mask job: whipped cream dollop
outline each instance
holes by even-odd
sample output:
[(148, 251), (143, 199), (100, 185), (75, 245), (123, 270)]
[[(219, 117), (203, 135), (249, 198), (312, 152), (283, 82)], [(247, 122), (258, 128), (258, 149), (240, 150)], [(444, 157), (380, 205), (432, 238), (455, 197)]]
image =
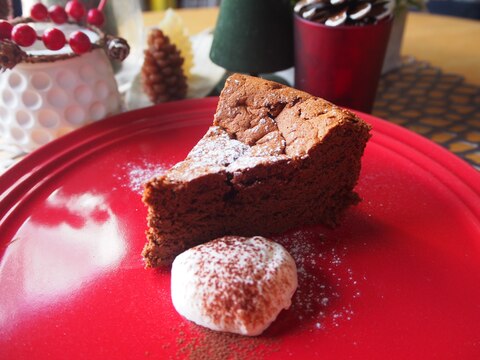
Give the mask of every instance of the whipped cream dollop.
[(252, 336), (259, 335), (275, 320), (282, 309), (288, 309), (291, 304), (291, 299), (297, 287), (297, 270), (293, 258), (281, 245), (262, 237), (256, 236), (250, 238), (227, 236), (192, 248), (177, 256), (172, 265), (171, 276), (171, 294), (174, 307), (185, 318), (197, 324), (213, 330)]

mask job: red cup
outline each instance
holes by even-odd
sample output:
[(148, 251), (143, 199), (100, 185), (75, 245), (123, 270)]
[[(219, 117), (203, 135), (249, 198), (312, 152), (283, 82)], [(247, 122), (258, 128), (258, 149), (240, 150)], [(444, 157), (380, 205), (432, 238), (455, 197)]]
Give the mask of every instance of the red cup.
[(359, 26), (344, 26), (332, 27), (306, 20), (295, 14), (294, 19), (295, 74), (295, 87), (316, 96), (321, 97), (338, 105), (362, 111), (368, 113), (372, 111), (374, 101), (388, 42), (392, 23), (392, 19), (385, 19), (373, 25)]

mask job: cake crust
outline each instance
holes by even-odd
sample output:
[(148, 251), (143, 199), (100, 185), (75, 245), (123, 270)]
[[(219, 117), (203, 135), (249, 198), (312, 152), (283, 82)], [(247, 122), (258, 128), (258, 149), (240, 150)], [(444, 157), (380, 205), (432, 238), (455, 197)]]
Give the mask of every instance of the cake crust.
[(164, 175), (153, 179), (146, 184), (143, 199), (148, 208), (148, 220), (147, 243), (142, 253), (147, 267), (169, 265), (176, 255), (188, 248), (221, 236), (230, 235), (251, 236), (258, 235), (267, 236), (300, 226), (321, 223), (332, 227), (338, 224), (346, 208), (358, 202), (360, 197), (353, 191), (360, 172), (360, 160), (369, 136), (370, 126), (351, 112), (303, 92), (269, 81), (244, 75), (235, 74), (229, 77), (221, 94), (212, 126), (184, 160), (173, 167)]

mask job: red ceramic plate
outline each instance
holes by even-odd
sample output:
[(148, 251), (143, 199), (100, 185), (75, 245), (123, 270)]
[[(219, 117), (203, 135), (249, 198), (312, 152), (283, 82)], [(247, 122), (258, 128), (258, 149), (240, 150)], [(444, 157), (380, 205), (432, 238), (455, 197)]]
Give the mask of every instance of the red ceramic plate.
[(0, 359), (43, 358), (47, 359), (190, 358), (225, 358), (229, 353), (233, 358), (412, 359), (480, 359), (480, 174), (450, 153), (419, 136), (371, 116), (360, 115), (373, 125), (373, 136), (366, 149), (358, 191), (364, 199), (360, 205), (349, 210), (342, 225), (334, 231), (319, 227), (293, 230), (274, 238), (289, 249), (298, 263), (300, 284), (291, 309), (283, 312), (263, 336), (252, 338), (225, 335), (204, 330), (180, 317), (171, 305), (169, 271), (144, 270), (140, 254), (145, 241), (146, 210), (141, 201), (141, 185), (144, 180), (182, 159), (203, 134), (211, 122), (217, 98), (172, 103), (123, 114), (84, 128), (55, 141), (29, 156), (0, 178)]

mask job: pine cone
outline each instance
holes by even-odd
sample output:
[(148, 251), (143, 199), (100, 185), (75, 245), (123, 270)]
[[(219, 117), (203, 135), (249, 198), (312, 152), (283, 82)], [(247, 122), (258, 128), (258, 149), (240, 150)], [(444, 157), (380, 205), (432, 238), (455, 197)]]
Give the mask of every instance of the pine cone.
[(21, 62), (26, 57), (26, 53), (16, 44), (10, 40), (5, 39), (0, 42), (0, 73), (7, 69), (11, 69)]
[(394, 5), (394, 0), (301, 0), (295, 6), (294, 11), (303, 18), (308, 20), (324, 24), (328, 26), (353, 25), (359, 26), (373, 24), (392, 14)]
[(174, 44), (171, 44), (169, 39), (160, 29), (155, 29), (150, 32), (147, 40), (148, 48), (145, 52), (145, 57), (141, 72), (143, 88), (145, 92), (152, 102), (156, 104), (169, 101), (182, 99), (186, 97), (187, 87), (187, 80), (182, 68), (184, 60)]

